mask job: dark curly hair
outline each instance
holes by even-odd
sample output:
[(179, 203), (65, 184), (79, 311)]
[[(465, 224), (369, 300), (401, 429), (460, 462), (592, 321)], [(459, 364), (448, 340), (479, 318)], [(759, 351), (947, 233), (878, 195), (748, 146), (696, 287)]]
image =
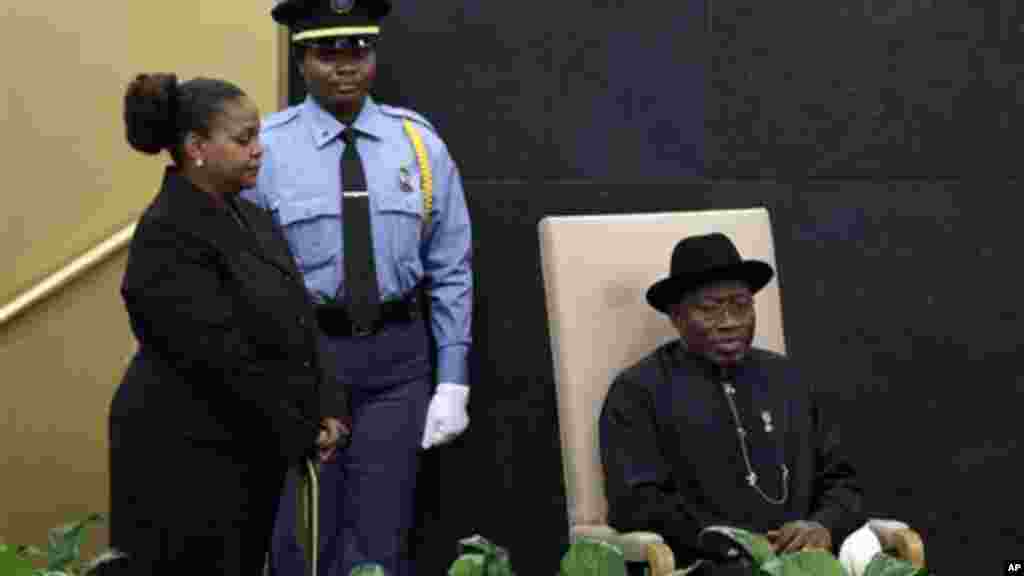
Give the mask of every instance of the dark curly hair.
[(179, 84), (175, 74), (139, 74), (128, 86), (124, 99), (124, 115), (127, 142), (135, 149), (146, 154), (157, 154), (167, 149), (177, 165), (181, 165), (183, 161), (183, 146), (185, 135), (192, 132), (207, 136), (214, 116), (222, 112), (224, 101), (240, 98), (246, 94), (235, 85), (222, 80), (206, 78), (198, 78)]

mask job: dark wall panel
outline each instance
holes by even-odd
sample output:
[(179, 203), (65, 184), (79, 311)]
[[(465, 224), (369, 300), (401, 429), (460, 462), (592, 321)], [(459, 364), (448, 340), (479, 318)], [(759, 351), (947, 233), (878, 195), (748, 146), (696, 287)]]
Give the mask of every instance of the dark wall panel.
[(1016, 136), (1024, 127), (1020, 104), (1024, 102), (1024, 18), (1016, 0), (985, 2), (954, 2), (939, 0), (855, 0), (770, 3), (747, 0), (714, 0), (709, 103), (706, 120), (708, 176), (785, 178), (806, 176), (839, 177), (954, 177), (978, 175), (1021, 175), (1021, 164), (1016, 158)]

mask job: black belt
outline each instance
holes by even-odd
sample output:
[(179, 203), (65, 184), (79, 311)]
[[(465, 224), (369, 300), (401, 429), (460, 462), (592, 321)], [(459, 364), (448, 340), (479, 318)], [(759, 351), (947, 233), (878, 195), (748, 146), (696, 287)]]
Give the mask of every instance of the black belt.
[(339, 303), (319, 304), (315, 306), (317, 321), (320, 330), (330, 337), (366, 337), (376, 333), (388, 325), (395, 324), (406, 324), (418, 319), (421, 315), (419, 298), (414, 290), (412, 295), (404, 299), (384, 302), (380, 303), (380, 313), (376, 322), (368, 326), (358, 325), (352, 320), (343, 304)]

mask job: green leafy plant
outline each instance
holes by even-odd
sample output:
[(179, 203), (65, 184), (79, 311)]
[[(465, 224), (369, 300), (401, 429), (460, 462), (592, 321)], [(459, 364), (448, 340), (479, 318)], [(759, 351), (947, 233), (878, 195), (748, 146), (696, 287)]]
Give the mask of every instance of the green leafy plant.
[(754, 566), (759, 566), (776, 557), (772, 546), (766, 538), (758, 534), (729, 526), (711, 526), (704, 529), (700, 535), (701, 540), (705, 543), (713, 538), (721, 539), (742, 550), (750, 557)]
[(874, 556), (865, 569), (864, 576), (926, 576), (928, 572), (924, 569), (918, 569), (908, 562), (904, 560), (893, 557), (883, 553), (879, 553)]
[(508, 552), (504, 549), (478, 535), (459, 540), (459, 556), (453, 563), (448, 571), (448, 576), (516, 576), (512, 570)]
[[(738, 555), (750, 559), (750, 576), (850, 576), (835, 557), (823, 550), (812, 550), (776, 555), (767, 539), (758, 534), (727, 526), (714, 526), (701, 533), (704, 540), (718, 539), (718, 543), (735, 549)], [(562, 558), (558, 576), (625, 576), (627, 568), (623, 551), (615, 545), (595, 539), (581, 538), (573, 543)], [(447, 576), (514, 576), (507, 551), (479, 535), (459, 540), (459, 556), (450, 567)], [(915, 567), (908, 562), (880, 552), (871, 560), (862, 576), (929, 576), (927, 570)], [(77, 576), (77, 572), (63, 572), (25, 571), (21, 564), (5, 563), (20, 558), (0, 544), (0, 576)], [(388, 576), (387, 572), (377, 564), (363, 564), (353, 568), (349, 576)], [(695, 570), (696, 566), (674, 572), (673, 576), (684, 576)]]
[(33, 572), (33, 565), (30, 559), (19, 553), (15, 547), (0, 543), (0, 574), (14, 576), (31, 576)]
[[(776, 555), (771, 545), (764, 536), (736, 528), (724, 526), (716, 526), (705, 529), (701, 535), (702, 541), (714, 538), (725, 538), (740, 551), (752, 560), (753, 576), (850, 576), (836, 558), (825, 550), (810, 550)], [(892, 557), (884, 553), (877, 553), (866, 568), (863, 576), (928, 576), (928, 571), (924, 568), (918, 568), (906, 561)]]
[(846, 571), (835, 557), (823, 550), (810, 550), (786, 554), (773, 558), (759, 565), (760, 575), (773, 576), (847, 576)]
[[(81, 547), (84, 541), (88, 527), (92, 525), (101, 524), (105, 521), (102, 515), (94, 514), (82, 520), (55, 527), (49, 530), (47, 548), (45, 552), (37, 547), (24, 545), (15, 547), (0, 543), (0, 575), (9, 576), (85, 576), (102, 563), (124, 556), (114, 550), (109, 550), (88, 561), (81, 559)], [(45, 562), (46, 568), (40, 568), (36, 566)]]
[(562, 558), (559, 576), (626, 576), (626, 564), (624, 555), (621, 549), (607, 542), (583, 538), (573, 543)]
[(385, 569), (379, 565), (366, 563), (368, 564), (361, 564), (353, 568), (349, 574), (349, 576), (389, 576)]

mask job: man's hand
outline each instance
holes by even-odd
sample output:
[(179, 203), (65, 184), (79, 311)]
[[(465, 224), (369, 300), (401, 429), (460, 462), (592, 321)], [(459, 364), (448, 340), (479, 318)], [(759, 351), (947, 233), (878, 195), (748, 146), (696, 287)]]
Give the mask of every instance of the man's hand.
[(776, 553), (786, 553), (818, 548), (830, 550), (832, 546), (830, 531), (818, 522), (802, 521), (788, 522), (778, 529), (767, 532), (765, 536), (772, 545)]
[(469, 419), (466, 408), (468, 400), (469, 390), (468, 386), (449, 383), (440, 383), (429, 404), (421, 447), (426, 449), (449, 442), (464, 431), (468, 427)]
[(320, 432), (317, 440), (320, 462), (324, 463), (332, 461), (336, 454), (338, 445), (341, 439), (350, 435), (351, 431), (346, 425), (336, 418), (324, 418), (320, 424)]

